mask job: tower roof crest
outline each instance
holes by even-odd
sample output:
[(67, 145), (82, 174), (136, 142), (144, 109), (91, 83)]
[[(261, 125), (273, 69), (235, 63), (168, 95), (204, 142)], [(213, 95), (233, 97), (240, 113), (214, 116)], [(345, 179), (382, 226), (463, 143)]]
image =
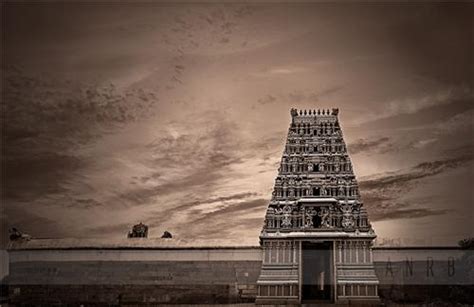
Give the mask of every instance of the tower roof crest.
[(291, 116), (294, 117), (311, 117), (323, 115), (326, 116), (336, 116), (340, 113), (338, 108), (326, 109), (301, 109), (299, 110), (293, 107), (290, 111)]

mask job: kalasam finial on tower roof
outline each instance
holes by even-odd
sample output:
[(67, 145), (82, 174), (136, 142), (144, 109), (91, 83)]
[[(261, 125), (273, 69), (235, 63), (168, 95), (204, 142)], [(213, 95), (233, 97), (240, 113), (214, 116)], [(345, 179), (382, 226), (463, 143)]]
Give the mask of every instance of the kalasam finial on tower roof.
[(296, 108), (292, 108), (290, 111), (291, 116), (294, 117), (298, 115), (297, 109)]

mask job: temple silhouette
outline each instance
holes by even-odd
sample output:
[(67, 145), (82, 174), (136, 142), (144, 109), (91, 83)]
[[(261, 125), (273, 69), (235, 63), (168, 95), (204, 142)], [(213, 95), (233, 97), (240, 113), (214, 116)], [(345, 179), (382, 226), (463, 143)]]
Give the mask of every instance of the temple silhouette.
[(258, 286), (257, 302), (277, 304), (298, 303), (304, 301), (346, 302), (351, 301), (378, 301), (377, 289), (378, 283), (372, 259), (371, 243), (376, 236), (371, 226), (360, 196), (358, 186), (344, 141), (342, 132), (338, 119), (338, 109), (326, 110), (301, 110), (291, 109), (291, 120), (286, 143), (260, 238), (263, 251), (261, 274), (257, 282)]

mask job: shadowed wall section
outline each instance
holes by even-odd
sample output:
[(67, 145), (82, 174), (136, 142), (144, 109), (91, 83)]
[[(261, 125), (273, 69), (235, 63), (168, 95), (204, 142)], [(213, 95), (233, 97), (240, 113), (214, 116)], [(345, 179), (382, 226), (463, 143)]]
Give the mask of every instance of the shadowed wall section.
[(117, 304), (121, 305), (155, 303), (224, 303), (251, 302), (255, 299), (256, 291), (255, 285), (261, 266), (260, 248), (256, 247), (197, 247), (191, 248), (171, 246), (154, 248), (143, 244), (134, 244), (136, 247), (122, 246), (103, 248), (95, 248), (90, 245), (79, 248), (58, 247), (51, 249), (46, 248), (36, 249), (13, 249), (9, 250), (11, 274), (8, 278), (11, 302), (15, 304), (66, 304), (79, 303), (88, 305), (101, 304)]
[[(256, 297), (256, 285), (262, 263), (262, 250), (258, 247), (207, 246), (197, 243), (197, 247), (181, 246), (170, 240), (136, 239), (112, 243), (94, 241), (84, 242), (74, 249), (64, 240), (32, 240), (9, 245), (9, 275), (5, 280), (9, 285), (9, 300), (14, 305), (52, 305), (83, 304), (88, 306), (109, 304), (132, 305), (200, 303), (204, 304), (253, 303)], [(373, 252), (376, 274), (380, 281), (379, 294), (384, 303), (427, 302), (439, 300), (472, 301), (473, 285), (472, 270), (466, 265), (473, 256), (473, 252), (454, 248), (412, 248), (394, 247), (390, 248), (375, 248)], [(346, 291), (361, 291), (355, 287)]]

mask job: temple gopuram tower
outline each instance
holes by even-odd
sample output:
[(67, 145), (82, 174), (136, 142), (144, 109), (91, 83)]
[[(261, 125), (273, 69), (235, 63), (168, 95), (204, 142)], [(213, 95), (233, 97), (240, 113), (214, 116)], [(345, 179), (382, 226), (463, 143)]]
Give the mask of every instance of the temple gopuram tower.
[(358, 186), (347, 151), (338, 119), (338, 109), (326, 110), (301, 110), (291, 109), (292, 119), (271, 200), (268, 207), (260, 240), (263, 251), (262, 269), (257, 283), (258, 287), (256, 304), (344, 303), (378, 303), (378, 280), (375, 274), (371, 246), (376, 236), (372, 228), (360, 196)]

